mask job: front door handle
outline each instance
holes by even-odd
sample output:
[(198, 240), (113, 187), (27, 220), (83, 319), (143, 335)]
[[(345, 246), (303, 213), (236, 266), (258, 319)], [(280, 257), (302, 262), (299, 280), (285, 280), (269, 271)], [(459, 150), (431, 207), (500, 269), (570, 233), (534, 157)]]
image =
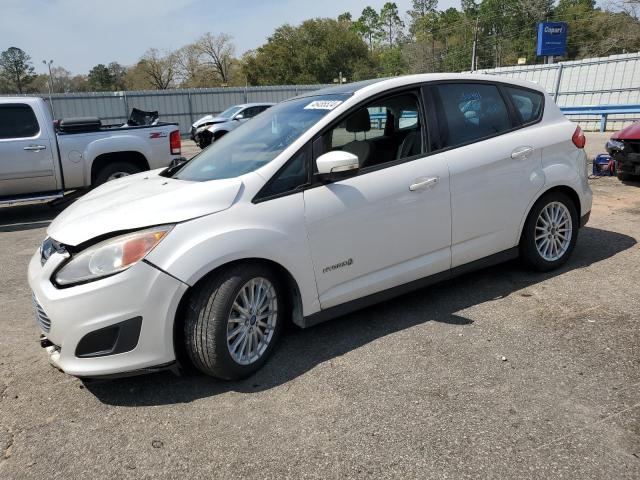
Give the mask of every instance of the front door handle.
[(439, 181), (439, 177), (422, 177), (416, 179), (413, 184), (410, 185), (409, 188), (410, 191), (416, 191), (423, 190), (427, 188), (433, 188)]
[(518, 159), (516, 160), (524, 159), (528, 158), (533, 152), (533, 148), (529, 146), (520, 146), (522, 147), (518, 147), (512, 152), (511, 157), (513, 159)]
[(27, 151), (31, 151), (38, 152), (46, 149), (46, 146), (42, 145), (37, 145), (33, 144), (24, 147), (23, 150)]

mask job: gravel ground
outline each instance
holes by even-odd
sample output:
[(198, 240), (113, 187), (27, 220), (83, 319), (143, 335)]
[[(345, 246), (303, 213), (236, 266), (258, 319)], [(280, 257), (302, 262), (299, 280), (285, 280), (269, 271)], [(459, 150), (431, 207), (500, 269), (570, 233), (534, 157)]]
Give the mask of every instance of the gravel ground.
[(640, 184), (623, 184), (613, 177), (592, 180), (595, 197), (591, 223), (582, 230), (573, 258), (562, 270), (546, 274), (530, 273), (514, 262), (470, 274), (303, 331), (294, 329), (286, 334), (273, 359), (255, 376), (243, 382), (221, 382), (196, 375), (176, 377), (169, 373), (87, 384), (52, 369), (37, 341), (37, 333), (25, 274), (27, 263), (57, 210), (41, 205), (0, 210), (0, 250), (3, 254), (0, 288), (0, 479), (80, 478), (497, 478), (640, 479), (640, 248)]

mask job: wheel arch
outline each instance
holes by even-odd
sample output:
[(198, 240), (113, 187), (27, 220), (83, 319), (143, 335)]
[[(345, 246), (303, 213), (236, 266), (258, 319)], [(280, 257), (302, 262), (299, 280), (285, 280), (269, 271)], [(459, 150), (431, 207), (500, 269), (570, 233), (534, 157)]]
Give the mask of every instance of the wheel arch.
[(226, 134), (229, 133), (229, 130), (221, 129), (222, 130), (217, 130), (213, 132), (212, 133), (212, 140), (215, 141), (217, 140)]
[(183, 329), (185, 317), (190, 297), (195, 289), (209, 278), (209, 277), (222, 269), (243, 263), (251, 263), (264, 265), (275, 273), (283, 284), (288, 294), (288, 299), (290, 302), (291, 316), (290, 321), (300, 327), (303, 323), (303, 308), (302, 299), (298, 283), (289, 270), (279, 263), (270, 259), (258, 257), (247, 257), (244, 258), (232, 260), (217, 266), (212, 270), (201, 276), (195, 283), (185, 290), (176, 310), (173, 325), (173, 341), (176, 358), (180, 363), (190, 363), (184, 347), (184, 333)]
[(111, 163), (120, 162), (132, 164), (144, 171), (151, 169), (147, 160), (144, 154), (138, 151), (119, 151), (115, 152), (104, 153), (95, 157), (91, 164), (90, 179), (90, 184), (93, 185), (100, 171), (106, 166)]
[(540, 191), (536, 197), (529, 204), (525, 214), (522, 219), (519, 230), (518, 241), (520, 242), (524, 233), (524, 228), (533, 207), (540, 198), (547, 194), (555, 192), (564, 193), (573, 201), (579, 219), (580, 218), (581, 212), (581, 204), (580, 197), (574, 188), (565, 184), (559, 184)]

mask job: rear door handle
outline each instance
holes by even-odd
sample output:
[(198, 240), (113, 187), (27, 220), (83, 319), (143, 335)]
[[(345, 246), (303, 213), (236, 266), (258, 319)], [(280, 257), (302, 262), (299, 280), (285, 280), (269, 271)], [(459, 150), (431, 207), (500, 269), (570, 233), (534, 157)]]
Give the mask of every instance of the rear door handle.
[(515, 149), (514, 149), (511, 155), (512, 160), (513, 159), (525, 159), (529, 157), (533, 152), (533, 148), (529, 146), (522, 146)]
[(409, 188), (410, 191), (416, 191), (423, 190), (427, 188), (433, 188), (439, 181), (439, 177), (422, 177), (416, 179), (413, 184), (410, 185)]
[(46, 149), (46, 146), (42, 145), (32, 145), (34, 144), (23, 147), (25, 148), (22, 149), (26, 151), (31, 151), (38, 152)]

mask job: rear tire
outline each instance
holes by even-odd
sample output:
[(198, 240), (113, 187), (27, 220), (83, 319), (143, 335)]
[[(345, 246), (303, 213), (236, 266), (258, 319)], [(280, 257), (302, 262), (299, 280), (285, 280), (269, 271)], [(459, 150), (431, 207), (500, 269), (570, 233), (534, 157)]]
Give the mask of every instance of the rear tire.
[(186, 351), (193, 365), (205, 374), (222, 379), (234, 380), (248, 377), (262, 367), (275, 347), (285, 322), (286, 300), (280, 280), (272, 271), (262, 265), (245, 263), (222, 269), (213, 274), (198, 286), (192, 294), (189, 302), (184, 325), (184, 335)]
[(558, 268), (568, 260), (575, 246), (579, 228), (579, 220), (576, 206), (570, 197), (561, 192), (551, 192), (542, 196), (533, 206), (526, 221), (520, 244), (521, 257), (529, 267), (539, 271), (548, 271)]
[(138, 173), (142, 171), (139, 167), (133, 164), (125, 162), (115, 162), (107, 165), (98, 172), (93, 183), (93, 187), (96, 187), (111, 180)]

